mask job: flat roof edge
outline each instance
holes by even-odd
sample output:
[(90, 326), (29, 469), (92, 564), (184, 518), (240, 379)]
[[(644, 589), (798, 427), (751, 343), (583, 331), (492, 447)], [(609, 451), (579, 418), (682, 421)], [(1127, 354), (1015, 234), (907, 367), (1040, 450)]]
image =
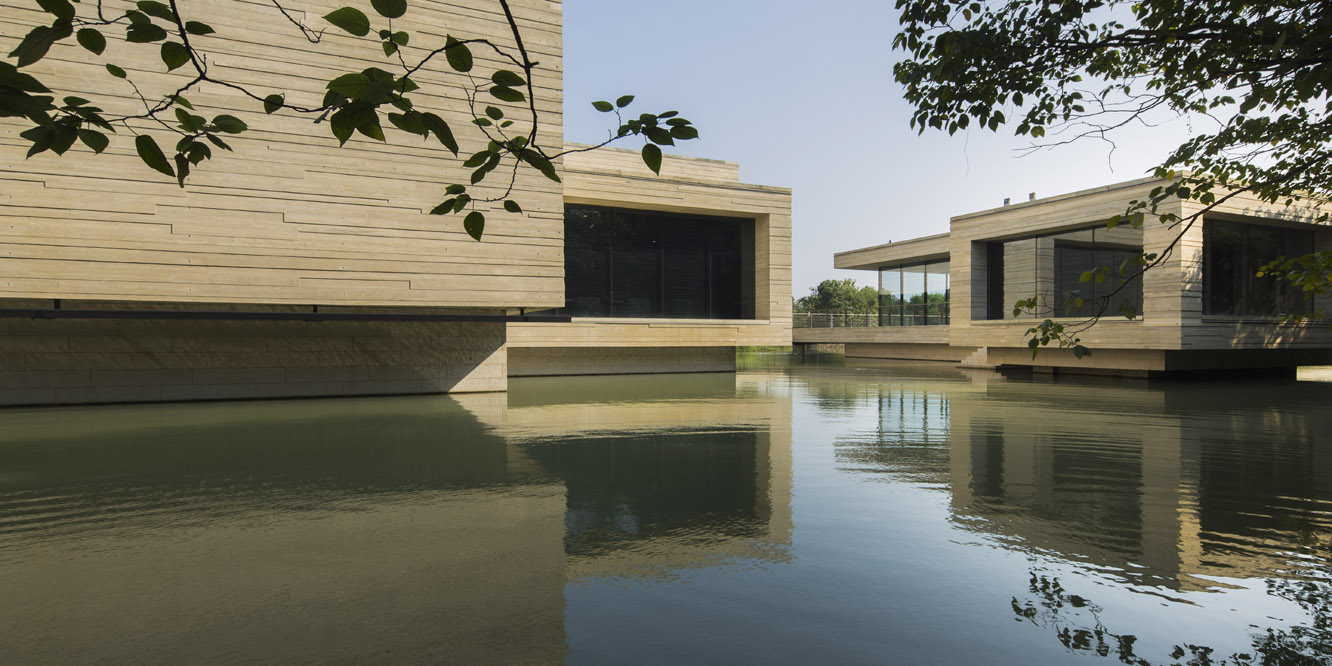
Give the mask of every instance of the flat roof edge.
[(1047, 204), (1090, 195), (1104, 193), (1122, 189), (1129, 189), (1156, 182), (1164, 183), (1168, 181), (1152, 176), (1148, 176), (1132, 180), (1076, 191), (1033, 200), (1019, 202), (978, 211), (957, 215), (950, 218), (951, 222), (961, 221), (1008, 211)]
[(900, 241), (891, 241), (886, 243), (834, 253), (834, 258), (848, 254), (870, 251), (895, 246), (901, 246), (910, 243), (923, 242), (948, 237), (950, 232), (912, 238)]

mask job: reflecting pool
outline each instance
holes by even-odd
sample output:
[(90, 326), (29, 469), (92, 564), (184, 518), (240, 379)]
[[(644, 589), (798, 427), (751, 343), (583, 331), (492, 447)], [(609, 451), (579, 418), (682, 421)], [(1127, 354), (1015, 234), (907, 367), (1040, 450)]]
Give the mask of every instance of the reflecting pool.
[(783, 356), (752, 356), (733, 374), (513, 379), (508, 394), (9, 410), (0, 416), (0, 664), (1064, 664), (1328, 664), (1332, 658), (1332, 382), (1270, 380), (1160, 383), (1017, 379), (940, 364), (793, 362)]

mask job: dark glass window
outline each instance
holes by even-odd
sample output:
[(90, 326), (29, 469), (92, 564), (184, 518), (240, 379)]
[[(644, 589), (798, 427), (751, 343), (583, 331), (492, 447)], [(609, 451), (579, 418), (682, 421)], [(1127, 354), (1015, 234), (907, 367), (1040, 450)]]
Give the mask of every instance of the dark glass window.
[[(1142, 253), (1141, 246), (1118, 247), (1103, 243), (1084, 244), (1074, 241), (1065, 242), (1056, 238), (1054, 246), (1056, 310), (1058, 316), (1091, 316), (1097, 313), (1103, 301), (1108, 299), (1104, 313), (1141, 315), (1142, 299), (1142, 280), (1137, 278), (1121, 284), (1120, 266), (1124, 266), (1123, 276), (1128, 276), (1141, 268), (1131, 261)], [(1105, 267), (1109, 272), (1103, 281), (1098, 282), (1094, 279), (1084, 282), (1080, 278), (1087, 271), (1094, 271)]]
[[(1134, 276), (1140, 267), (1132, 260), (1142, 254), (1142, 229), (1120, 224), (1116, 228), (1097, 227), (988, 243), (986, 249), (986, 299), (985, 318), (992, 319), (1063, 317), (1086, 317), (1098, 314), (1142, 314), (1142, 279)], [(1012, 309), (1015, 302), (1035, 298), (1034, 312), (1022, 312), (1015, 316)], [(1084, 282), (1081, 277), (1088, 272), (1095, 273), (1103, 269), (1101, 282), (1092, 279)]]
[(1275, 316), (1287, 314), (1304, 314), (1311, 311), (1311, 303), (1297, 287), (1275, 277), (1257, 277), (1256, 273), (1262, 266), (1278, 258), (1299, 256), (1313, 252), (1313, 232), (1227, 221), (1204, 220), (1204, 314), (1243, 316)]
[(565, 208), (566, 315), (582, 316), (701, 318), (754, 318), (754, 221), (749, 219), (700, 216), (577, 205)]
[(1005, 310), (1003, 277), (1004, 273), (1004, 243), (994, 242), (987, 244), (986, 288), (986, 311), (987, 319), (994, 320), (1003, 319)]

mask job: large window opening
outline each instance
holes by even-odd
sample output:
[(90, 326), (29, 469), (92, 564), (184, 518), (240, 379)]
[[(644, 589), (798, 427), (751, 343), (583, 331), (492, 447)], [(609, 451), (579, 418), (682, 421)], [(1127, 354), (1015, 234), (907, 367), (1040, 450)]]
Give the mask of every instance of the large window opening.
[(942, 261), (885, 268), (879, 271), (879, 326), (945, 325), (949, 323), (951, 290), (950, 285), (949, 261)]
[(755, 316), (754, 297), (754, 219), (688, 215), (569, 204), (565, 209), (565, 314), (581, 316), (751, 319)]
[(1288, 314), (1308, 314), (1313, 304), (1304, 295), (1301, 289), (1284, 280), (1269, 276), (1258, 278), (1255, 273), (1264, 265), (1279, 258), (1299, 256), (1313, 252), (1314, 236), (1312, 231), (1281, 228), (1227, 221), (1204, 220), (1204, 314), (1240, 316), (1274, 316)]
[[(986, 303), (985, 314), (987, 319), (1022, 319), (1054, 317), (1088, 317), (1100, 314), (1131, 314), (1138, 317), (1142, 312), (1142, 278), (1135, 275), (1140, 269), (1135, 260), (1143, 252), (1142, 229), (1122, 225), (1111, 229), (1101, 227), (988, 243), (986, 249)], [(1017, 301), (1035, 298), (1035, 311), (1024, 311), (1014, 316), (1013, 307)]]

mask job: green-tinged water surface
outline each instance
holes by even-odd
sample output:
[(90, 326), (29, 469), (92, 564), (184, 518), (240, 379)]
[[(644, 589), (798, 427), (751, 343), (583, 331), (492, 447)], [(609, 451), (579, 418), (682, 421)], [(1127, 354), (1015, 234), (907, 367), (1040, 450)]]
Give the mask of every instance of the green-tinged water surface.
[(508, 394), (9, 410), (0, 412), (0, 664), (1254, 664), (1332, 664), (1332, 383), (1288, 380), (1160, 383), (1014, 379), (937, 364), (804, 362), (762, 354), (745, 357), (737, 374), (513, 379)]

